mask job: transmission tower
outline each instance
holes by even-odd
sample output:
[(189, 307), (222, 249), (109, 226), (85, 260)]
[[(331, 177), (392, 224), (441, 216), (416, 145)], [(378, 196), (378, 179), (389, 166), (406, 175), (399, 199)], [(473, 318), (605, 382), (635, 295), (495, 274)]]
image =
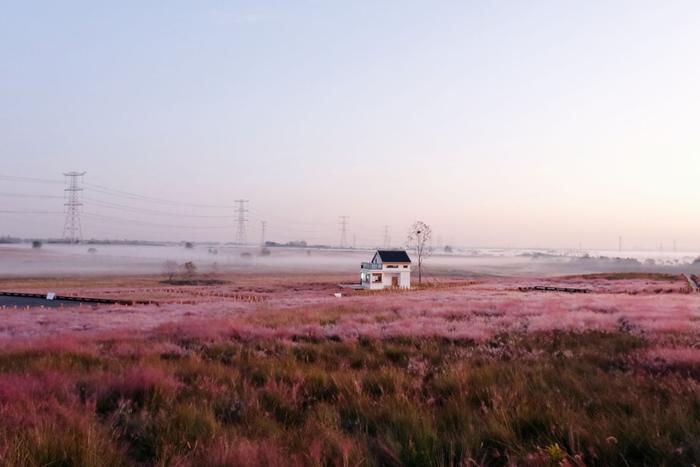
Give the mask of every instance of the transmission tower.
[(261, 246), (264, 247), (265, 247), (266, 238), (266, 226), (267, 222), (265, 221), (261, 221)]
[(68, 186), (64, 189), (66, 200), (64, 204), (66, 214), (63, 232), (63, 238), (72, 243), (79, 243), (82, 239), (82, 232), (80, 216), (83, 203), (81, 196), (83, 189), (80, 185), (82, 178), (86, 172), (69, 172), (62, 174), (66, 177), (65, 179)]
[(346, 248), (347, 246), (347, 228), (349, 216), (339, 216), (340, 220), (341, 231), (340, 242), (340, 247), (342, 248)]
[(236, 210), (238, 216), (237, 219), (236, 244), (240, 245), (244, 245), (247, 243), (246, 226), (247, 219), (245, 215), (248, 211), (245, 204), (249, 202), (249, 200), (239, 199), (234, 201), (238, 206)]
[(391, 243), (390, 238), (389, 230), (390, 226), (388, 225), (384, 225), (384, 237), (383, 244), (384, 248), (389, 248)]

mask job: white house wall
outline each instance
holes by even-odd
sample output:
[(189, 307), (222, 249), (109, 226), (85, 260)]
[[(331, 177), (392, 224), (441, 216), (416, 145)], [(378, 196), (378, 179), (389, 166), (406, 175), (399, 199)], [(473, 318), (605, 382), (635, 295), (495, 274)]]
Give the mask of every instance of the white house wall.
[(411, 277), (410, 269), (406, 270), (401, 271), (400, 275), (400, 279), (399, 286), (402, 288), (410, 288), (411, 286), (411, 282), (410, 275)]

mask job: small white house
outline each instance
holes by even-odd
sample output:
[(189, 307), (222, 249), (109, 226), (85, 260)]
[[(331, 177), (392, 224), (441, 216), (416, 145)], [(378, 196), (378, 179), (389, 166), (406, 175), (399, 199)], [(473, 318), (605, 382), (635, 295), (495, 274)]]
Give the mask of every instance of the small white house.
[(363, 262), (361, 265), (361, 284), (363, 288), (370, 289), (381, 289), (393, 287), (404, 288), (411, 288), (411, 282), (410, 278), (411, 270), (411, 262), (410, 258), (405, 250), (377, 250), (371, 262)]

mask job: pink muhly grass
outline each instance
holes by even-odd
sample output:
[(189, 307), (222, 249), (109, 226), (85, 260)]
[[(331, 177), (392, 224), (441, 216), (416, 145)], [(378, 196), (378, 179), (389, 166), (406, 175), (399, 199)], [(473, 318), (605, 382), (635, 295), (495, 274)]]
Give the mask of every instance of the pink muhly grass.
[(256, 440), (241, 438), (234, 439), (226, 438), (219, 438), (206, 449), (202, 465), (217, 467), (231, 466), (250, 467), (256, 467), (260, 466), (269, 467), (299, 466), (304, 464), (297, 458), (288, 456), (281, 447), (273, 440), (268, 439)]
[(55, 371), (41, 371), (43, 372), (17, 374), (13, 373), (0, 374), (0, 405), (8, 404), (13, 405), (23, 402), (30, 401), (43, 401), (47, 400), (47, 395), (64, 400), (70, 399), (73, 388), (73, 379), (68, 375)]
[(128, 401), (139, 406), (158, 404), (174, 398), (181, 385), (174, 377), (159, 368), (143, 366), (135, 366), (127, 369), (118, 375), (106, 374), (95, 374), (86, 381), (87, 392), (93, 394), (96, 400), (96, 408), (99, 413), (106, 413), (115, 409), (123, 401)]
[(661, 360), (667, 363), (675, 364), (694, 365), (700, 365), (700, 348), (692, 347), (662, 347), (652, 349), (647, 352), (646, 357), (651, 360)]
[[(431, 336), (482, 340), (501, 332), (545, 332), (555, 330), (583, 330), (616, 331), (623, 322), (626, 329), (652, 333), (696, 333), (700, 326), (700, 310), (696, 296), (681, 294), (609, 293), (615, 290), (643, 290), (651, 284), (674, 286), (683, 282), (645, 279), (606, 280), (602, 278), (529, 280), (504, 278), (485, 281), (476, 284), (417, 290), (405, 293), (352, 294), (337, 300), (327, 289), (295, 291), (293, 287), (271, 286), (265, 304), (228, 300), (226, 294), (242, 293), (240, 289), (192, 287), (179, 291), (177, 295), (196, 297), (196, 301), (188, 304), (166, 303), (161, 306), (107, 307), (80, 310), (6, 312), (3, 317), (5, 325), (0, 335), (6, 344), (24, 339), (44, 339), (46, 335), (62, 335), (52, 343), (40, 343), (44, 348), (55, 346), (56, 352), (89, 354), (98, 351), (73, 336), (97, 337), (101, 340), (129, 339), (135, 335), (167, 337), (186, 349), (185, 342), (195, 340), (214, 341), (232, 339), (292, 339), (296, 337), (355, 339), (361, 336), (384, 338), (399, 336)], [(592, 294), (526, 293), (517, 291), (517, 286), (527, 283), (584, 286), (605, 292)], [(148, 347), (115, 346), (112, 351), (116, 357), (126, 353), (138, 359), (149, 352)], [(214, 296), (206, 297), (207, 290)]]
[(179, 383), (173, 379), (171, 375), (159, 368), (141, 366), (130, 368), (107, 383), (108, 389), (115, 390), (124, 395), (133, 395), (134, 393), (146, 390), (158, 390), (171, 393), (176, 391), (179, 387)]

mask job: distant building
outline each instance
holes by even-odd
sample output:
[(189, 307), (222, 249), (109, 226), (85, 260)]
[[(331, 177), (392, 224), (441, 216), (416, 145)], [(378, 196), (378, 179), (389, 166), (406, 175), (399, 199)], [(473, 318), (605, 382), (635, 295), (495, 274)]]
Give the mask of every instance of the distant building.
[(393, 287), (404, 288), (411, 288), (411, 282), (410, 278), (411, 270), (411, 262), (410, 258), (405, 250), (378, 250), (371, 261), (361, 263), (361, 285), (367, 289), (381, 289)]

